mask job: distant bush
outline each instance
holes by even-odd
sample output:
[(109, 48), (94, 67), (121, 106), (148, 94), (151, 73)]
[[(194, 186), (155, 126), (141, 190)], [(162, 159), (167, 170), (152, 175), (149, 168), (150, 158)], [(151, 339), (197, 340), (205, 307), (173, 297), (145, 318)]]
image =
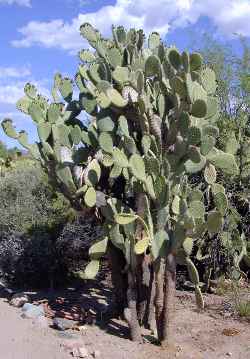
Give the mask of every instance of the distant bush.
[(86, 264), (88, 260), (88, 250), (92, 241), (100, 235), (100, 228), (90, 221), (83, 219), (76, 220), (76, 216), (69, 208), (68, 204), (62, 195), (55, 192), (48, 182), (47, 177), (40, 166), (30, 159), (22, 158), (14, 162), (13, 166), (5, 172), (4, 177), (0, 177), (0, 276), (8, 282), (19, 286), (40, 287), (46, 287), (52, 284), (56, 285), (64, 283), (66, 278), (70, 276), (72, 272), (81, 270)]
[(21, 160), (15, 162), (14, 168), (8, 171), (6, 171), (4, 177), (0, 177), (0, 232), (13, 231), (23, 232), (36, 225), (51, 225), (55, 222), (63, 221), (67, 210), (67, 204), (61, 195), (55, 193), (49, 185), (47, 177), (43, 172), (40, 166), (30, 160)]

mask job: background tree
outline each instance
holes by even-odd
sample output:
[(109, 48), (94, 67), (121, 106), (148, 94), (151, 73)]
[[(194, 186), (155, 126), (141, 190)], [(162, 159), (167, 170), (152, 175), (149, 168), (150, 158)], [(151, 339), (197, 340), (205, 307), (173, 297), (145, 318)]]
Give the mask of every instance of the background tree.
[(242, 110), (249, 112), (250, 87), (249, 83), (250, 79), (250, 46), (249, 41), (245, 38), (236, 34), (235, 35), (239, 40), (240, 48), (236, 51), (227, 43), (216, 38), (210, 34), (206, 33), (197, 41), (191, 40), (191, 47), (199, 50), (203, 57), (205, 62), (215, 71), (218, 86), (217, 87), (217, 94), (220, 102), (221, 116), (231, 120), (236, 118), (238, 111)]

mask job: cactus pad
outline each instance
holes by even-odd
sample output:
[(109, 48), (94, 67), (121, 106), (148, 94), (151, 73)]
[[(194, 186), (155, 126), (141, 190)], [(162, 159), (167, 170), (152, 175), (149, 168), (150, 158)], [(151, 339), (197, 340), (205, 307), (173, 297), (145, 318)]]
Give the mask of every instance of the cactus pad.
[(194, 218), (203, 218), (205, 213), (205, 208), (203, 202), (199, 201), (192, 201), (189, 205), (189, 211), (190, 215)]
[(209, 213), (207, 219), (207, 227), (209, 232), (213, 234), (213, 233), (217, 233), (221, 230), (223, 223), (223, 219), (219, 211), (213, 211)]
[(188, 131), (188, 143), (191, 145), (196, 145), (200, 143), (201, 139), (201, 132), (200, 128), (193, 126), (191, 126)]
[(208, 164), (205, 169), (204, 172), (204, 176), (205, 180), (208, 184), (212, 184), (216, 182), (217, 173), (215, 168), (212, 164)]

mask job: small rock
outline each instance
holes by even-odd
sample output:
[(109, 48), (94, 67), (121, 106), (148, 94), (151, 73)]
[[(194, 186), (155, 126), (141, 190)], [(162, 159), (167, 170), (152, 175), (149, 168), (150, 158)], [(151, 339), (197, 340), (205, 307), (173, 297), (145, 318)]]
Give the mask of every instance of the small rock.
[(231, 352), (228, 352), (227, 351), (226, 356), (230, 356), (231, 358), (232, 354)]
[(59, 338), (64, 339), (75, 339), (75, 334), (69, 332), (63, 331), (57, 331), (56, 334)]
[(75, 321), (63, 318), (54, 318), (53, 320), (53, 324), (54, 328), (55, 328), (62, 331), (69, 329), (71, 329), (75, 327), (76, 326), (76, 322)]
[(191, 281), (185, 281), (183, 285), (183, 288), (186, 290), (194, 290), (195, 286)]
[(23, 312), (21, 316), (24, 318), (33, 319), (37, 318), (40, 316), (45, 316), (45, 314), (44, 309), (42, 305), (37, 306), (30, 303), (25, 303), (22, 308), (22, 312)]
[(101, 357), (101, 352), (99, 350), (95, 350), (92, 354), (93, 358), (98, 359)]
[(83, 347), (75, 348), (73, 349), (72, 352), (73, 357), (80, 358), (87, 358), (88, 356), (88, 352), (86, 348), (82, 346)]
[(22, 292), (21, 293), (17, 293), (12, 296), (10, 302), (9, 301), (10, 305), (11, 305), (15, 307), (22, 307), (25, 303), (29, 303), (30, 301), (30, 300), (29, 296)]

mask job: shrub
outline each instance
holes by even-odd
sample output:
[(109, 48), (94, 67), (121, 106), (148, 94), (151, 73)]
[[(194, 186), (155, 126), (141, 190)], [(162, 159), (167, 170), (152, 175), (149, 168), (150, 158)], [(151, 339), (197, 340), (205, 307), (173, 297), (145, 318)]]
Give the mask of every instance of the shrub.
[(67, 223), (63, 228), (59, 236), (56, 241), (56, 249), (61, 259), (61, 263), (64, 268), (67, 268), (68, 273), (82, 270), (89, 258), (88, 250), (95, 239), (101, 236), (102, 232), (101, 227), (95, 225), (94, 221), (87, 221), (83, 219), (79, 219), (72, 223)]
[(88, 251), (91, 244), (101, 233), (101, 229), (92, 222), (82, 219), (63, 225), (52, 226), (45, 225), (35, 226), (25, 233), (14, 232), (12, 231), (2, 233), (0, 241), (0, 268), (2, 278), (10, 284), (14, 284), (18, 286), (37, 287), (38, 282), (40, 287), (45, 287), (63, 284), (71, 276), (73, 272), (77, 272), (82, 270), (89, 260)]
[(51, 225), (55, 222), (63, 221), (65, 216), (64, 214), (67, 209), (67, 204), (61, 195), (55, 193), (49, 185), (47, 177), (43, 172), (40, 166), (29, 160), (15, 161), (15, 167), (5, 173), (5, 176), (0, 179), (0, 211), (1, 215), (0, 220), (0, 232), (13, 231), (23, 232), (36, 225), (46, 224)]
[(0, 178), (0, 266), (2, 275), (8, 282), (20, 285), (48, 285), (51, 279), (57, 277), (56, 273), (61, 266), (56, 252), (55, 241), (63, 225), (67, 219), (68, 210), (68, 206), (62, 195), (56, 193), (50, 186), (47, 178), (40, 166), (33, 161), (25, 158), (14, 162), (13, 168), (6, 171), (4, 177)]
[[(59, 260), (55, 250), (55, 246), (54, 239), (47, 227), (34, 230), (29, 236), (27, 233), (23, 234), (16, 232), (8, 232), (2, 233), (0, 244), (0, 265), (2, 277), (10, 284), (13, 284), (19, 286), (35, 286), (36, 288), (39, 282), (39, 287), (48, 286), (52, 280), (56, 279), (60, 266)], [(65, 277), (63, 272), (61, 277)]]

